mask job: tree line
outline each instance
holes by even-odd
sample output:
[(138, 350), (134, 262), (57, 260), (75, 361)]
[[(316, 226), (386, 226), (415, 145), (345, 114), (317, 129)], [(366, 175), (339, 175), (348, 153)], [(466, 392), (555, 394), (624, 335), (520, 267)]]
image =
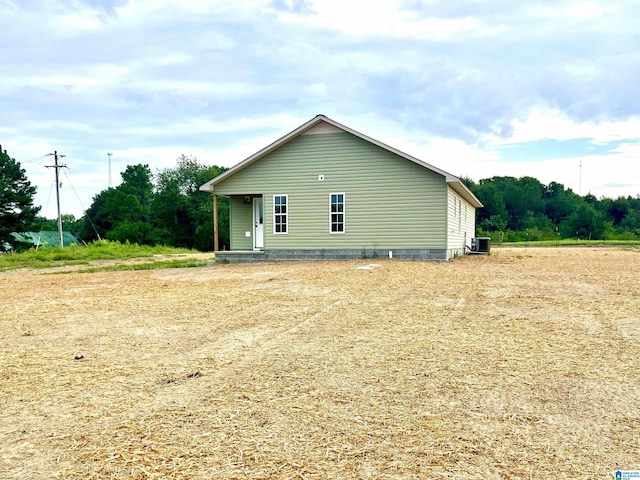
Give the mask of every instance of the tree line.
[(561, 238), (637, 240), (640, 236), (640, 196), (633, 197), (629, 196), (612, 199), (604, 197), (599, 199), (590, 194), (582, 196), (561, 184), (553, 181), (547, 185), (532, 177), (517, 178), (504, 176), (497, 176), (475, 182), (468, 178), (461, 179), (465, 184), (485, 206), (477, 210), (477, 230), (479, 235), (499, 236), (507, 241), (546, 240)]
[[(200, 186), (228, 169), (223, 167), (203, 165), (197, 158), (181, 155), (174, 168), (161, 169), (154, 174), (146, 164), (129, 165), (121, 175), (123, 180), (117, 187), (105, 189), (93, 197), (92, 204), (79, 220), (68, 214), (62, 216), (64, 228), (85, 243), (100, 239), (149, 245), (164, 245), (209, 251), (213, 249), (213, 206), (210, 193), (198, 191)], [(509, 241), (544, 240), (564, 238), (637, 240), (640, 236), (640, 197), (598, 198), (590, 194), (581, 196), (556, 181), (546, 185), (531, 176), (520, 178), (497, 176), (476, 182), (468, 178), (461, 179), (485, 207), (477, 210), (477, 235), (488, 235)], [(19, 163), (0, 148), (0, 251), (11, 245), (18, 248), (9, 233), (24, 231), (57, 230), (57, 221), (38, 217), (39, 207), (32, 205), (36, 189), (31, 185)], [(218, 203), (220, 248), (229, 247), (229, 205), (227, 199), (220, 198)]]
[[(177, 167), (162, 170), (153, 175), (147, 165), (129, 165), (122, 174), (122, 182), (118, 187), (105, 190), (96, 195), (91, 206), (75, 226), (77, 236), (86, 242), (99, 238), (142, 244), (155, 244), (209, 250), (213, 248), (212, 200), (210, 193), (198, 191), (198, 187), (227, 169), (222, 167), (206, 167), (194, 158), (182, 155), (177, 161)], [(640, 238), (640, 197), (598, 198), (590, 194), (582, 196), (556, 181), (546, 185), (532, 177), (519, 178), (498, 176), (476, 182), (467, 178), (461, 179), (483, 204), (483, 208), (477, 209), (477, 234), (498, 237), (506, 241), (548, 240), (564, 238), (597, 239), (621, 239), (634, 240)], [(221, 198), (219, 202), (219, 245), (223, 248), (229, 245), (229, 207), (227, 199)]]
[[(86, 243), (101, 239), (145, 245), (162, 245), (196, 249), (203, 251), (213, 250), (213, 205), (210, 193), (198, 191), (200, 186), (228, 169), (221, 167), (204, 165), (195, 158), (182, 155), (174, 168), (161, 169), (154, 174), (147, 164), (130, 165), (121, 173), (122, 181), (117, 187), (105, 189), (93, 197), (92, 203), (81, 218), (77, 219), (72, 215), (66, 214), (61, 215), (64, 229)], [(0, 251), (10, 249), (21, 250), (29, 246), (20, 244), (11, 236), (12, 232), (57, 230), (57, 221), (37, 216), (40, 209), (32, 204), (37, 189), (31, 185), (19, 163), (0, 149)], [(223, 198), (218, 201), (219, 231), (219, 246), (229, 246), (229, 201)]]
[[(153, 174), (147, 164), (128, 165), (122, 175), (122, 182), (117, 187), (106, 189), (94, 196), (92, 204), (74, 227), (76, 235), (85, 243), (101, 238), (114, 241), (136, 243), (142, 245), (162, 245), (197, 249), (203, 251), (213, 250), (213, 205), (210, 193), (199, 191), (199, 186), (227, 170), (223, 167), (203, 165), (195, 158), (182, 155), (177, 161), (177, 167), (163, 169)], [(221, 199), (218, 204), (219, 226), (219, 245), (229, 245), (228, 201)]]

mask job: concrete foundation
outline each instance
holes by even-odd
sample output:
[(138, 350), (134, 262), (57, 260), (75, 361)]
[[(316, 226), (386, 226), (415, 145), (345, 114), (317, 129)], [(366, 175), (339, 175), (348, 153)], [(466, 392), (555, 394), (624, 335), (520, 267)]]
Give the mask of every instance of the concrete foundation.
[[(364, 259), (389, 258), (390, 249), (323, 249), (301, 250), (269, 250), (253, 252), (249, 251), (222, 251), (216, 252), (216, 263), (233, 263), (267, 261), (312, 260), (331, 260)], [(455, 256), (464, 254), (464, 249), (391, 249), (393, 259), (427, 261), (445, 261)]]

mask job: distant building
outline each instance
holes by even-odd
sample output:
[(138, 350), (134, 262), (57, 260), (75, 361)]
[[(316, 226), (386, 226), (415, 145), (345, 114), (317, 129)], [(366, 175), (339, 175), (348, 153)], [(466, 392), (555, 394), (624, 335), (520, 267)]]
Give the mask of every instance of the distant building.
[[(15, 240), (24, 244), (31, 244), (34, 248), (49, 247), (55, 247), (60, 245), (60, 236), (58, 231), (43, 231), (41, 232), (13, 232), (11, 234)], [(63, 241), (65, 247), (73, 244), (81, 244), (70, 232), (63, 232)]]

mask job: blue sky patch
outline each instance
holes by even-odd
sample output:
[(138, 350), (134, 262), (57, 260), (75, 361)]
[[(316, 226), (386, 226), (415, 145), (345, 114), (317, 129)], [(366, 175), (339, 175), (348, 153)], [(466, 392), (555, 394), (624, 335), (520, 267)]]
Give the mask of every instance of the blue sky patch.
[(583, 157), (593, 155), (605, 155), (620, 145), (621, 141), (617, 141), (602, 143), (593, 143), (590, 139), (582, 138), (583, 139), (560, 140), (550, 139), (506, 145), (499, 147), (501, 159), (510, 162), (530, 162), (545, 161), (550, 159)]

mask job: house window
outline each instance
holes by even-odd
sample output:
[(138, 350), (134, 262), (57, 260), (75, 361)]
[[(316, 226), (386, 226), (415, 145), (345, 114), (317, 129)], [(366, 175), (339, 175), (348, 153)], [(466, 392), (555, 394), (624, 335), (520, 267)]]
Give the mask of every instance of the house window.
[(345, 233), (345, 193), (330, 193), (330, 233)]
[(273, 198), (274, 217), (273, 215), (274, 234), (288, 234), (288, 195), (274, 195)]

